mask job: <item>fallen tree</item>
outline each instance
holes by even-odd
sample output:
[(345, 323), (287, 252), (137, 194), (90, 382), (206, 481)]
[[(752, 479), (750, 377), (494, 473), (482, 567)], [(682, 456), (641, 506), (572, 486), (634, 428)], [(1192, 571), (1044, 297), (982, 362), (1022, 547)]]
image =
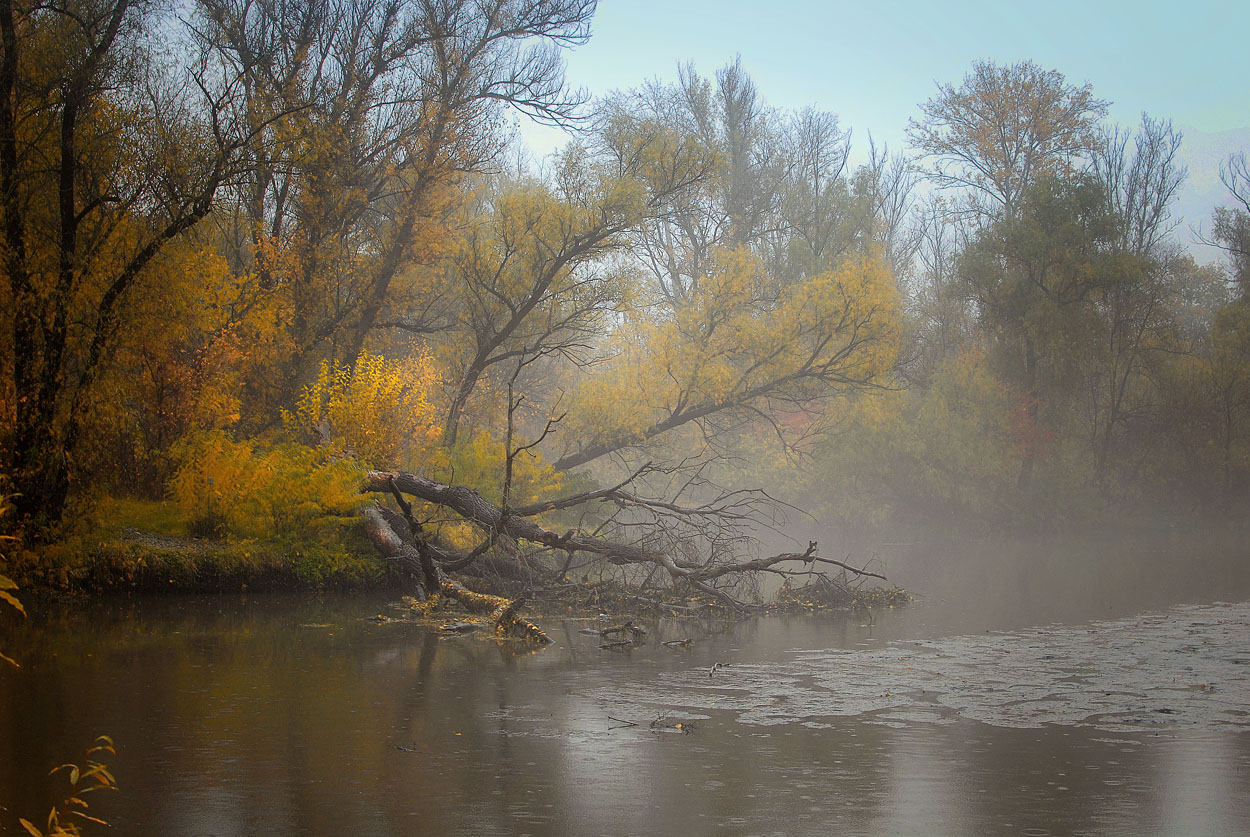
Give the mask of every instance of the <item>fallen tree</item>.
[[(744, 582), (769, 572), (787, 578), (810, 573), (818, 566), (835, 567), (852, 577), (886, 579), (883, 575), (817, 554), (818, 544), (811, 541), (805, 551), (750, 558), (727, 546), (743, 539), (743, 532), (776, 504), (760, 491), (724, 492), (698, 503), (648, 498), (633, 490), (632, 485), (653, 468), (647, 464), (618, 485), (533, 504), (513, 507), (492, 503), (471, 487), (443, 483), (412, 473), (368, 471), (363, 490), (391, 497), (399, 508), (398, 513), (381, 502), (366, 511), (366, 528), (382, 556), (405, 566), (428, 591), (466, 600), (466, 589), (447, 580), (446, 573), (467, 570), (478, 562), (493, 561), (496, 566), (524, 566), (550, 580), (563, 579), (577, 554), (584, 553), (619, 567), (640, 566), (652, 568), (644, 588), (658, 571), (668, 578), (671, 588), (679, 594), (700, 594), (728, 609), (744, 613), (763, 606), (763, 602), (746, 600)], [(472, 551), (456, 551), (436, 542), (416, 518), (408, 497), (451, 511), (483, 532), (484, 541)], [(591, 533), (570, 529), (561, 534), (538, 523), (538, 515), (597, 502), (611, 504), (617, 512)], [(687, 527), (686, 534), (705, 535), (709, 548), (702, 554), (679, 540), (676, 524)], [(624, 534), (647, 522), (647, 534), (634, 540), (602, 537), (604, 529)], [(562, 569), (533, 560), (536, 553), (565, 552)], [(524, 634), (529, 630), (523, 620), (503, 630)], [(496, 609), (507, 599), (491, 597)], [(502, 561), (494, 553), (502, 551), (510, 556)]]
[(551, 641), (542, 629), (521, 617), (518, 612), (524, 604), (524, 600), (511, 599), (472, 591), (446, 576), (435, 564), (435, 556), (447, 558), (447, 554), (424, 539), (402, 536), (402, 528), (395, 525), (395, 515), (381, 506), (364, 510), (365, 532), (384, 558), (398, 563), (410, 572), (421, 577), (425, 606), (432, 612), (439, 598), (443, 597), (457, 601), (470, 613), (488, 614), (497, 635), (512, 636), (541, 644)]

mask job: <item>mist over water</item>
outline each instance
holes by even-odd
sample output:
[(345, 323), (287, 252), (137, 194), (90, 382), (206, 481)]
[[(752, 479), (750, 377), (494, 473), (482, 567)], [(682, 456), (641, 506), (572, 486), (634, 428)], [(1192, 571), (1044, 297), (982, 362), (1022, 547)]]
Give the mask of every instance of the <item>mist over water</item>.
[(869, 547), (891, 580), (918, 596), (909, 616), (935, 635), (1001, 630), (1119, 618), (1174, 605), (1250, 599), (1250, 562), (1244, 533), (1226, 529), (1205, 531), (1169, 529), (1162, 532), (1112, 533), (1082, 537), (1053, 536), (1048, 538), (957, 540), (949, 538), (927, 542)]
[[(479, 637), (442, 639), (406, 622), (377, 622), (376, 614), (397, 615), (385, 598), (340, 595), (120, 600), (83, 611), (37, 614), (5, 642), (24, 648), (23, 670), (1, 681), (0, 804), (37, 810), (56, 799), (41, 775), (100, 731), (120, 745), (114, 766), (122, 791), (96, 803), (122, 833), (200, 834), (409, 833), (974, 833), (1223, 834), (1250, 829), (1250, 687), (1247, 683), (1250, 607), (1250, 588), (1237, 540), (1179, 538), (1139, 544), (986, 542), (879, 548), (887, 573), (922, 594), (908, 607), (815, 618), (767, 618), (737, 623), (667, 620), (649, 625), (648, 641), (627, 653), (602, 650), (587, 621), (545, 619), (556, 646), (535, 654)], [(684, 651), (659, 644), (675, 637), (695, 640)]]

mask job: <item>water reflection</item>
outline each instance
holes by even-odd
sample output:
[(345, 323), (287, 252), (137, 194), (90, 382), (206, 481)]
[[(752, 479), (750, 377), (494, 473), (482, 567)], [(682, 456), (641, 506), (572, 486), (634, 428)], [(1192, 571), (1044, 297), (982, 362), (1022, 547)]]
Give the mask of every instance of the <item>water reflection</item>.
[[(15, 815), (45, 811), (55, 798), (43, 775), (102, 731), (117, 738), (120, 793), (93, 802), (124, 834), (699, 833), (1246, 833), (1250, 826), (1250, 736), (1236, 727), (1175, 722), (1129, 731), (1049, 723), (1033, 728), (998, 727), (949, 712), (919, 712), (917, 695), (907, 709), (845, 717), (810, 710), (812, 690), (854, 693), (856, 669), (829, 663), (843, 654), (862, 661), (907, 641), (941, 649), (951, 635), (1020, 630), (1058, 621), (1113, 620), (1184, 601), (1209, 602), (1245, 583), (1236, 565), (1205, 573), (1212, 586), (1196, 591), (1178, 580), (1193, 573), (1164, 567), (1157, 576), (1177, 597), (1140, 583), (1151, 569), (1136, 562), (1137, 606), (1114, 585), (1055, 603), (1047, 620), (1028, 613), (1074, 579), (1068, 567), (1020, 553), (1033, 568), (1020, 568), (1001, 547), (973, 560), (966, 584), (937, 584), (917, 608), (880, 613), (875, 619), (761, 620), (737, 625), (653, 624), (648, 644), (627, 654), (604, 651), (573, 622), (549, 624), (558, 646), (535, 655), (479, 637), (441, 639), (404, 622), (376, 622), (387, 601), (368, 597), (288, 597), (137, 600), (76, 611), (44, 610), (0, 640), (19, 654), (25, 668), (0, 676), (0, 801), (10, 828)], [(971, 580), (997, 567), (1015, 592), (992, 594)], [(664, 694), (675, 682), (697, 682), (698, 700)], [(664, 648), (659, 640), (695, 637), (687, 649)], [(766, 710), (781, 724), (743, 723)], [(1001, 612), (993, 595), (1008, 596), (1015, 606)], [(638, 723), (632, 728), (610, 722), (609, 715)], [(1129, 578), (1109, 557), (1112, 577)]]

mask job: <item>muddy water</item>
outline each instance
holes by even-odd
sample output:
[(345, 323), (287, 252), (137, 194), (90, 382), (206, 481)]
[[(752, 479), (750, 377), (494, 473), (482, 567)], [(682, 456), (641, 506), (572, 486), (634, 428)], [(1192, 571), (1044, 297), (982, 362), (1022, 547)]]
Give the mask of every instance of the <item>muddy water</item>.
[[(116, 738), (119, 793), (90, 801), (123, 835), (636, 833), (1103, 834), (1236, 834), (1250, 831), (1250, 555), (1240, 541), (1160, 537), (1139, 543), (898, 545), (877, 547), (890, 576), (924, 595), (910, 607), (848, 617), (758, 620), (735, 625), (685, 622), (652, 623), (647, 642), (628, 652), (601, 650), (588, 622), (546, 620), (558, 644), (535, 654), (475, 637), (439, 639), (404, 621), (376, 621), (397, 614), (380, 598), (325, 596), (134, 600), (69, 612), (45, 610), (0, 636), (0, 648), (22, 659), (23, 670), (0, 673), (0, 822), (11, 830), (16, 816), (46, 811), (57, 789), (41, 775), (103, 731)], [(685, 638), (690, 647), (665, 647), (660, 641)]]

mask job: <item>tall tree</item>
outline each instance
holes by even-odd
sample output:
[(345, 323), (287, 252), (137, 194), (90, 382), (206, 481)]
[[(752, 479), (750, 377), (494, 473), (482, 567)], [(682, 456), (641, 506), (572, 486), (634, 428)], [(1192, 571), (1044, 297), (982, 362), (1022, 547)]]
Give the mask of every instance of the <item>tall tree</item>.
[(1168, 348), (1169, 303), (1183, 275), (1194, 268), (1167, 239), (1176, 224), (1170, 211), (1187, 173), (1176, 158), (1183, 137), (1170, 123), (1144, 115), (1136, 133), (1117, 128), (1104, 131), (1102, 143), (1092, 153), (1091, 169), (1107, 198), (1107, 211), (1115, 220), (1116, 265), (1091, 297), (1096, 319), (1093, 338), (1086, 357), (1087, 413), (1094, 450), (1095, 481), (1106, 491), (1115, 437), (1129, 420), (1142, 416), (1153, 407), (1154, 396), (1147, 378), (1147, 350)]
[(1048, 429), (1043, 424), (1042, 401), (1062, 394), (1059, 383), (1073, 373), (1074, 347), (1082, 341), (1091, 326), (1087, 300), (1112, 278), (1116, 218), (1106, 211), (1106, 200), (1100, 185), (1089, 176), (1070, 179), (1044, 178), (1025, 191), (1015, 215), (1004, 215), (983, 229), (961, 256), (960, 275), (973, 299), (986, 334), (990, 336), (1001, 371), (1021, 399), (1019, 426), (1021, 465), (1018, 483), (1023, 490), (1032, 484), (1035, 462)]
[(654, 83), (613, 97), (605, 106), (606, 114), (635, 113), (671, 129), (695, 137), (717, 153), (719, 162), (714, 174), (695, 188), (672, 194), (663, 210), (639, 227), (636, 249), (665, 304), (676, 310), (692, 299), (701, 278), (707, 274), (717, 248), (745, 247), (768, 262), (768, 269), (778, 286), (820, 273), (847, 257), (862, 255), (879, 236), (877, 227), (895, 207), (888, 192), (905, 197), (907, 181), (891, 176), (884, 156), (862, 172), (849, 171), (850, 135), (832, 113), (808, 109), (790, 114), (768, 107), (739, 61), (718, 70), (713, 80), (699, 76), (691, 66), (682, 67), (676, 85)]
[(118, 333), (127, 328), (130, 308), (149, 271), (168, 246), (208, 214), (217, 190), (235, 175), (250, 132), (229, 115), (233, 84), (216, 85), (167, 60), (148, 34), (169, 24), (156, 5), (138, 0), (74, 0), (25, 6), (6, 0), (0, 8), (0, 194), (7, 279), (4, 306), (6, 355), (4, 373), (13, 434), (4, 443), (4, 465), (13, 475), (20, 518), (59, 519), (69, 489), (72, 455), (85, 422), (83, 410), (112, 353)]
[[(425, 289), (417, 267), (434, 265), (441, 257), (447, 216), (458, 201), (461, 178), (490, 164), (506, 145), (499, 118), (505, 105), (544, 122), (571, 120), (583, 97), (565, 86), (560, 48), (586, 41), (595, 0), (557, 0), (553, 2), (442, 0), (374, 3), (363, 0), (200, 0), (200, 44), (207, 58), (241, 77), (246, 95), (240, 104), (241, 117), (256, 124), (276, 109), (292, 113), (255, 151), (250, 176), (234, 196), (230, 225), (241, 271), (253, 271), (256, 281), (243, 292), (276, 296), (286, 316), (276, 386), (253, 400), (254, 421), (271, 420), (323, 358), (352, 364), (381, 322), (429, 328), (415, 318)], [(256, 393), (275, 377), (270, 367), (253, 375)]]
[(611, 329), (600, 363), (571, 385), (570, 414), (559, 435), (567, 445), (555, 466), (570, 469), (626, 448), (657, 443), (679, 428), (698, 428), (706, 441), (732, 437), (726, 430), (756, 423), (791, 443), (786, 417), (805, 427), (832, 397), (880, 385), (889, 375), (898, 345), (898, 294), (886, 255), (891, 231), (901, 227), (911, 182), (896, 160), (874, 152), (872, 165), (848, 172), (849, 136), (832, 114), (810, 110), (787, 114), (767, 107), (739, 61), (706, 80), (684, 66), (675, 85), (654, 84), (610, 98), (602, 111), (610, 125), (629, 115), (699, 142), (713, 153), (716, 164), (710, 175), (675, 191), (650, 190), (659, 198), (632, 234), (646, 280), (637, 307)]
[(1045, 70), (1029, 60), (1006, 66), (979, 60), (957, 88), (949, 84), (938, 84), (938, 94), (921, 105), (922, 118), (909, 121), (908, 135), (913, 145), (932, 161), (928, 174), (939, 187), (967, 191), (973, 211), (984, 216), (1016, 214), (1028, 187), (1042, 177), (1064, 175), (1073, 170), (1075, 161), (1091, 152), (1098, 144), (1098, 121), (1107, 111), (1107, 102), (1094, 97), (1091, 85), (1072, 86), (1059, 71)]

